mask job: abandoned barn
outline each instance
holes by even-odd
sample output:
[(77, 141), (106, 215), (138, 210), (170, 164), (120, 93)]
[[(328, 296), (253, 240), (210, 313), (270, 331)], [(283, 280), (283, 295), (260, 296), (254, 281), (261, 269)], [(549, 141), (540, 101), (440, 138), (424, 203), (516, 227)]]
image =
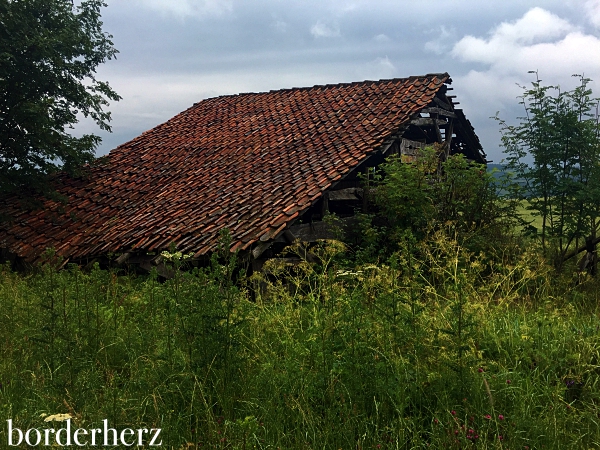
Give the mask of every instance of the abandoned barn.
[(308, 241), (319, 237), (320, 221), (329, 210), (344, 218), (366, 202), (359, 175), (381, 164), (389, 154), (400, 154), (409, 160), (415, 153), (415, 149), (438, 142), (447, 154), (461, 153), (473, 161), (486, 163), (485, 154), (472, 127), (450, 92), (451, 77), (444, 73), (396, 79), (358, 82), (223, 96), (203, 100), (164, 123), (115, 149), (99, 164), (86, 168), (85, 175), (78, 178), (59, 177), (56, 188), (68, 200), (65, 204), (45, 199), (44, 209), (26, 211), (19, 208), (17, 198), (0, 199), (0, 214), (11, 217), (11, 221), (0, 223), (0, 246), (5, 256), (31, 263), (39, 261), (46, 248), (53, 248), (67, 262), (87, 263), (114, 255), (116, 263), (138, 265), (147, 269), (160, 263), (160, 252), (174, 244), (182, 253), (193, 253), (196, 260), (202, 260), (218, 247), (220, 231), (228, 229), (232, 240), (231, 250), (240, 252), (251, 260), (260, 261), (275, 252), (278, 246), (300, 238)]

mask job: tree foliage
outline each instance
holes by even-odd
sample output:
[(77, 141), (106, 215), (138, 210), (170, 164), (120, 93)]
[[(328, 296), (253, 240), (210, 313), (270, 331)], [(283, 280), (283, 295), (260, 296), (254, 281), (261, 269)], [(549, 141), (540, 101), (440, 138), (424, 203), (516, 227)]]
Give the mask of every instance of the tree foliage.
[(446, 161), (440, 162), (438, 148), (429, 147), (420, 151), (414, 162), (403, 161), (400, 157), (392, 156), (381, 167), (381, 171), (376, 180), (375, 202), (378, 209), (373, 221), (362, 233), (366, 240), (360, 245), (371, 250), (366, 258), (374, 256), (372, 252), (392, 251), (407, 238), (419, 240), (426, 239), (434, 231), (443, 229), (450, 232), (460, 243), (477, 252), (493, 242), (492, 236), (500, 236), (508, 205), (500, 201), (493, 176), (487, 172), (485, 165), (473, 163), (460, 154), (450, 156)]
[(519, 118), (519, 124), (511, 125), (500, 119), (503, 146), (507, 155), (508, 166), (524, 183), (522, 195), (528, 198), (534, 213), (541, 216), (542, 222), (540, 233), (543, 245), (554, 250), (557, 266), (561, 266), (570, 250), (582, 239), (595, 239), (600, 223), (600, 132), (598, 121), (598, 100), (593, 98), (588, 85), (591, 80), (576, 74), (580, 82), (574, 90), (562, 91), (559, 86), (544, 86), (538, 77), (531, 88), (524, 88), (520, 103), (524, 106), (526, 115)]
[(437, 150), (431, 147), (422, 150), (414, 162), (407, 163), (398, 158), (393, 158), (383, 165), (384, 176), (378, 189), (378, 203), (395, 225), (410, 228), (417, 233), (430, 226), (437, 226), (450, 222), (461, 233), (468, 233), (491, 224), (498, 213), (495, 203), (497, 198), (493, 177), (487, 173), (485, 165), (474, 163), (468, 160), (461, 154), (452, 155), (447, 160), (440, 163)]
[(106, 4), (101, 0), (85, 0), (76, 5), (70, 0), (0, 0), (0, 188), (2, 192), (32, 193), (49, 192), (48, 175), (62, 169), (73, 176), (85, 164), (94, 160), (94, 151), (100, 141), (100, 137), (89, 134), (77, 138), (69, 133), (81, 116), (91, 118), (102, 130), (109, 130), (110, 113), (103, 110), (110, 100), (116, 101), (120, 98), (107, 83), (96, 79), (96, 68), (102, 63), (115, 57), (117, 51), (113, 46), (110, 35), (103, 32), (100, 11)]

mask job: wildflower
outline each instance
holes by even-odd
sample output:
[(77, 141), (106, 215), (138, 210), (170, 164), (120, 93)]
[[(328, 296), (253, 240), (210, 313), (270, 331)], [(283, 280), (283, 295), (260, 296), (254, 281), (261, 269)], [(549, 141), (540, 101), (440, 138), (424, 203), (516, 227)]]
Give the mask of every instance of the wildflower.
[(459, 430), (457, 430), (459, 429), (455, 430), (454, 434), (457, 435), (459, 434)]
[(479, 367), (478, 370), (479, 373), (483, 373), (484, 371), (485, 370), (481, 367)]
[(451, 411), (451, 415), (456, 416), (456, 412), (457, 411), (453, 410)]
[(503, 439), (504, 439), (502, 435), (499, 435), (498, 438), (501, 442)]
[(506, 382), (507, 384), (511, 384), (511, 380), (509, 379), (507, 379)]
[(72, 419), (71, 415), (67, 413), (68, 414), (55, 414), (48, 416), (43, 420), (46, 422), (55, 421), (60, 422)]
[(440, 421), (436, 418), (434, 418), (434, 423), (437, 425), (439, 422)]
[(504, 417), (501, 413), (498, 417), (499, 420), (504, 420)]
[(491, 415), (489, 414), (487, 414), (483, 417), (488, 420), (492, 419), (491, 418)]

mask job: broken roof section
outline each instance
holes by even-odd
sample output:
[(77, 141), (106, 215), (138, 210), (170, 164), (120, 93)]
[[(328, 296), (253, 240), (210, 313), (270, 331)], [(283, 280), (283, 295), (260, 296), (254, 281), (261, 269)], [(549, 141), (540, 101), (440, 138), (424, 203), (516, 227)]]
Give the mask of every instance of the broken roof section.
[(383, 153), (412, 126), (420, 126), (422, 134), (441, 137), (440, 129), (452, 138), (450, 153), (461, 152), (477, 162), (485, 162), (485, 155), (471, 125), (446, 94), (449, 75), (444, 73), (398, 79), (350, 83), (216, 97), (199, 102), (171, 119), (111, 151), (105, 163), (89, 169), (86, 177), (77, 179), (61, 178), (58, 191), (69, 199), (66, 206), (47, 200), (44, 211), (23, 212), (13, 207), (15, 200), (5, 199), (0, 205), (0, 213), (11, 215), (15, 220), (1, 224), (0, 246), (30, 262), (38, 260), (46, 248), (53, 247), (59, 255), (72, 260), (82, 260), (106, 253), (162, 251), (174, 243), (180, 251), (200, 257), (217, 249), (220, 230), (230, 229), (233, 250), (249, 250), (260, 243), (276, 238), (329, 189), (373, 155)]

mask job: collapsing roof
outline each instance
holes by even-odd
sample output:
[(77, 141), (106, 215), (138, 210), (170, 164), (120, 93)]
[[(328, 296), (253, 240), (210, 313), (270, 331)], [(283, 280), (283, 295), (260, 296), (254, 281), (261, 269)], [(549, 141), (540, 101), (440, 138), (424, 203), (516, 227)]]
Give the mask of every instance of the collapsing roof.
[(444, 142), (449, 154), (462, 153), (474, 161), (485, 163), (485, 154), (470, 124), (447, 91), (451, 78), (445, 73), (397, 79), (359, 82), (216, 97), (199, 102), (171, 119), (111, 151), (105, 162), (88, 169), (85, 177), (75, 179), (62, 177), (57, 190), (69, 199), (66, 205), (47, 200), (44, 210), (20, 211), (15, 199), (4, 199), (0, 204), (0, 214), (13, 216), (13, 221), (0, 224), (0, 247), (29, 262), (37, 262), (45, 249), (53, 247), (59, 255), (76, 262), (106, 254), (140, 254), (168, 249), (173, 242), (180, 251), (200, 257), (216, 250), (221, 230), (229, 229), (232, 240), (232, 250), (248, 251), (275, 239), (343, 180), (376, 158), (413, 147), (406, 144)]

